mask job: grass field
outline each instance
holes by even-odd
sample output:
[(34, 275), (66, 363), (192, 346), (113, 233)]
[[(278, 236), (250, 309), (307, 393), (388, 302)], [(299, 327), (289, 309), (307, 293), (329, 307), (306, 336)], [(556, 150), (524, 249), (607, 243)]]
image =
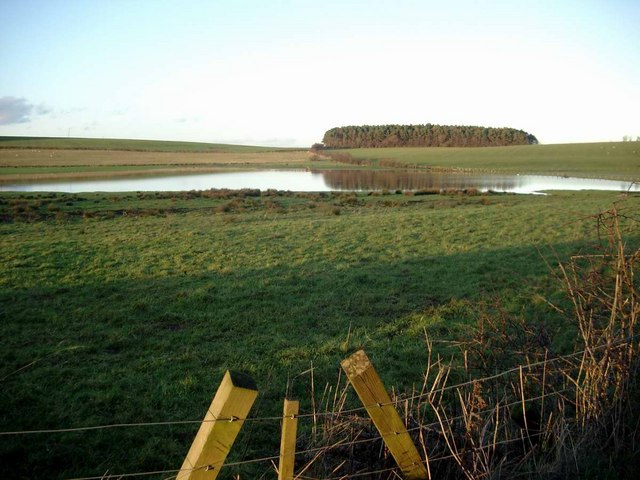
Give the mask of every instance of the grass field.
[(108, 150), (127, 151), (200, 153), (248, 153), (295, 150), (283, 148), (221, 144), (209, 143), (149, 140), (107, 139), (70, 138), (58, 137), (0, 137), (0, 149), (8, 148), (17, 149), (41, 149)]
[(219, 152), (205, 153), (120, 151), (94, 150), (50, 150), (0, 149), (0, 182), (10, 182), (47, 179), (104, 177), (110, 175), (172, 174), (207, 172), (232, 169), (279, 168), (304, 168), (310, 165), (308, 153), (301, 151), (229, 152), (223, 153)]
[[(499, 300), (503, 310), (549, 329), (555, 352), (570, 348), (576, 333), (544, 299), (563, 302), (545, 260), (591, 249), (596, 237), (593, 214), (617, 202), (622, 211), (636, 215), (640, 206), (640, 196), (590, 192), (560, 193), (549, 196), (482, 195), (328, 195), (245, 192), (103, 194), (0, 194), (0, 297), (2, 329), (0, 356), (0, 431), (58, 428), (132, 422), (201, 419), (225, 369), (243, 370), (255, 377), (261, 393), (252, 416), (279, 415), (288, 379), (305, 412), (311, 408), (309, 369), (313, 362), (316, 389), (335, 383), (339, 362), (354, 348), (365, 347), (387, 383), (402, 391), (421, 381), (426, 359), (423, 335), (425, 327), (436, 341), (463, 338), (478, 319), (478, 305)], [(0, 477), (5, 478), (64, 478), (179, 468), (198, 425), (130, 428), (22, 437), (0, 437)], [(236, 460), (275, 454), (279, 443), (279, 425), (259, 422), (246, 425), (231, 458)], [(242, 473), (242, 478), (257, 478), (257, 472), (236, 467), (224, 470), (219, 479)], [(627, 241), (637, 244), (640, 238), (636, 230)]]
[(476, 169), (495, 172), (544, 174), (636, 180), (640, 179), (640, 142), (610, 142), (606, 143), (594, 143), (471, 148), (398, 148), (338, 150), (350, 154), (355, 160), (370, 160), (373, 166), (402, 166), (435, 167), (447, 169)]
[(302, 149), (295, 149), (187, 142), (131, 140), (22, 137), (0, 137), (0, 182), (51, 180), (65, 178), (92, 178), (108, 176), (142, 175), (192, 173), (217, 171), (221, 169), (272, 168), (305, 168), (309, 163), (309, 155)]

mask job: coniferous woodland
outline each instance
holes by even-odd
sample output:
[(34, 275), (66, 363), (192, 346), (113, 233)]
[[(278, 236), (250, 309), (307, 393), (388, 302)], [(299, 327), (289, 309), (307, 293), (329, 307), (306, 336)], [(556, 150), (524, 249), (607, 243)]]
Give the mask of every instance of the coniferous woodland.
[(535, 136), (524, 131), (511, 128), (493, 128), (473, 126), (453, 126), (426, 124), (424, 125), (403, 125), (349, 126), (332, 128), (325, 133), (323, 140), (324, 146), (328, 148), (370, 148), (393, 147), (472, 147), (538, 144)]

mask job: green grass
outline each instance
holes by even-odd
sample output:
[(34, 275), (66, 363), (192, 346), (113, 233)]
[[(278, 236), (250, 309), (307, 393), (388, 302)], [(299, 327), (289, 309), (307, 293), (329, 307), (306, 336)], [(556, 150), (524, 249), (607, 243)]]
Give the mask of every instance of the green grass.
[[(365, 347), (386, 382), (402, 390), (422, 381), (421, 374), (426, 362), (423, 328), (437, 339), (457, 338), (475, 323), (478, 304), (498, 297), (506, 310), (556, 331), (556, 349), (567, 348), (573, 333), (541, 297), (558, 298), (558, 290), (541, 255), (566, 257), (590, 246), (596, 240), (592, 214), (617, 202), (628, 212), (638, 212), (640, 196), (605, 193), (560, 193), (549, 196), (483, 195), (474, 196), (340, 195), (188, 192), (182, 193), (72, 194), (0, 194), (0, 319), (2, 327), (0, 358), (0, 431), (170, 420), (201, 419), (226, 368), (245, 371), (253, 376), (262, 392), (251, 416), (279, 415), (288, 379), (305, 412), (310, 410), (310, 377), (299, 374), (314, 365), (317, 391), (336, 381), (339, 362), (352, 348)], [(24, 437), (0, 437), (0, 475), (4, 478), (62, 478), (179, 468), (198, 426), (190, 425), (122, 429)], [(278, 453), (279, 422), (247, 423), (231, 455), (234, 461)], [(234, 472), (254, 479), (257, 470), (226, 469), (219, 478), (230, 478)], [(342, 345), (351, 328), (350, 345)]]
[(636, 180), (640, 180), (640, 142), (610, 142), (608, 143), (594, 143), (471, 148), (395, 148), (338, 150), (340, 152), (346, 152), (356, 159), (370, 160), (374, 166), (382, 164), (392, 164), (423, 167), (435, 167), (447, 169), (473, 169), (509, 173), (531, 173)]
[(172, 152), (192, 152), (196, 153), (211, 152), (243, 153), (258, 152), (295, 150), (283, 148), (235, 145), (195, 142), (167, 141), (149, 140), (69, 138), (61, 137), (16, 137), (0, 136), (0, 148), (15, 148), (66, 149), (101, 150)]

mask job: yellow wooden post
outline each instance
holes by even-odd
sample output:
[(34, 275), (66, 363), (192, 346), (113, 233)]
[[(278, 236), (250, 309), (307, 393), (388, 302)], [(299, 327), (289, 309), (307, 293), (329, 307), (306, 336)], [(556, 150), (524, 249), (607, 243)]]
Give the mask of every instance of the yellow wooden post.
[(427, 479), (428, 475), (424, 464), (405, 426), (393, 405), (389, 396), (381, 380), (364, 351), (360, 350), (341, 362), (342, 367), (393, 457), (407, 479)]
[(244, 374), (227, 371), (215, 395), (189, 451), (177, 476), (177, 480), (212, 480), (216, 478), (258, 394), (256, 385), (252, 378)]
[(278, 480), (293, 480), (294, 476), (295, 453), (296, 449), (297, 415), (299, 411), (299, 401), (289, 400), (285, 399), (284, 402), (282, 431), (281, 438), (280, 454), (278, 472)]

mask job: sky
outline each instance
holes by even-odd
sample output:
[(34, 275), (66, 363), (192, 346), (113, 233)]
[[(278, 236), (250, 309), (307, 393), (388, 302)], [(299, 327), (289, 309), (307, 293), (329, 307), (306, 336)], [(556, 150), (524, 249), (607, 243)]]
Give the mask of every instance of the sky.
[(279, 146), (308, 146), (321, 140), (325, 130), (344, 125), (413, 124), (471, 125), (518, 128), (534, 134), (542, 144), (622, 140), (623, 136), (640, 137), (640, 2), (636, 0), (421, 1), (191, 0), (172, 1), (154, 0), (0, 0), (0, 135), (177, 140)]

